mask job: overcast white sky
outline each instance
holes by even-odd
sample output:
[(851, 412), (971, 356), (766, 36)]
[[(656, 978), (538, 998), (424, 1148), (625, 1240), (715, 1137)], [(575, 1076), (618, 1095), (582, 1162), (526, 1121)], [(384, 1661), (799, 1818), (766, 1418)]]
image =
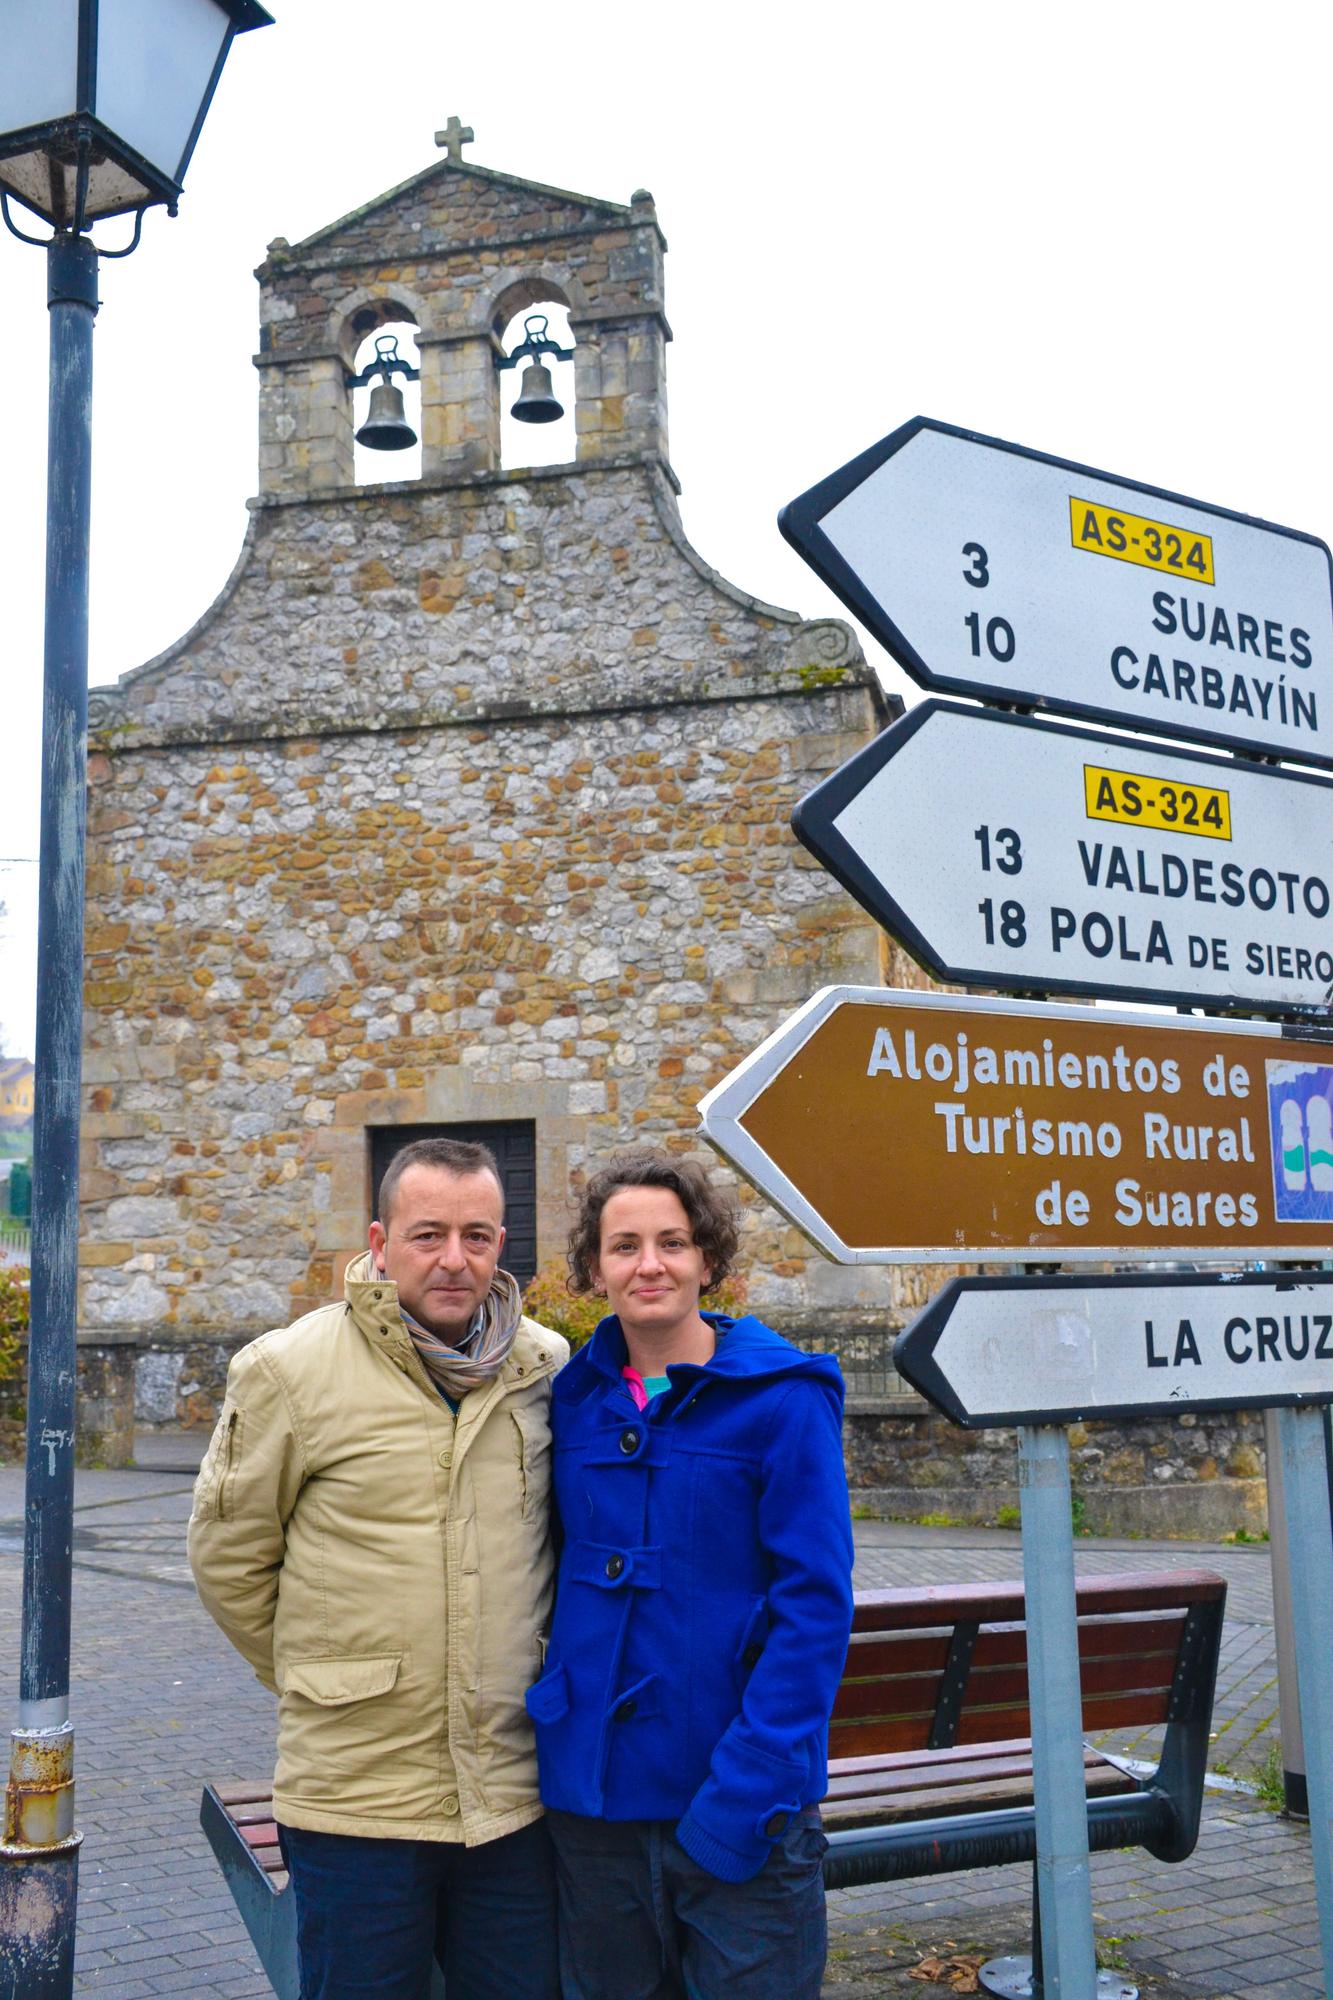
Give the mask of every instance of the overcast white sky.
[[(434, 161), (433, 134), (453, 112), (475, 127), (477, 163), (618, 201), (651, 188), (666, 235), (672, 451), (687, 532), (705, 558), (746, 589), (814, 617), (838, 608), (776, 534), (780, 504), (918, 411), (1323, 536), (1331, 533), (1328, 251), (1333, 18), (1324, 4), (1141, 4), (1098, 9), (1028, 0), (747, 7), (461, 8), (433, 0), (271, 0), (278, 25), (238, 41), (193, 161), (178, 219), (152, 214), (133, 258), (105, 265), (95, 349), (92, 680), (108, 681), (169, 645), (207, 606), (234, 565), (254, 487), (256, 292), (252, 274), (273, 235), (298, 239)], [(0, 793), (0, 1019), (11, 1054), (34, 1048), (35, 871), (38, 813), (47, 326), (42, 255), (0, 235), (0, 282), (7, 347), (0, 621), (4, 780)]]

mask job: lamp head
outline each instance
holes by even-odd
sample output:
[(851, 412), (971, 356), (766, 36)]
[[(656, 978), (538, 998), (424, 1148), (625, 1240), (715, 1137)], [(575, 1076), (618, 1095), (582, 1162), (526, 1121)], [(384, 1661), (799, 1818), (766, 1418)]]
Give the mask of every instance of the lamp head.
[(6, 61), (0, 68), (0, 186), (60, 231), (79, 232), (100, 218), (161, 204), (174, 214), (183, 178), (235, 34), (272, 23), (258, 0), (7, 0), (5, 24)]

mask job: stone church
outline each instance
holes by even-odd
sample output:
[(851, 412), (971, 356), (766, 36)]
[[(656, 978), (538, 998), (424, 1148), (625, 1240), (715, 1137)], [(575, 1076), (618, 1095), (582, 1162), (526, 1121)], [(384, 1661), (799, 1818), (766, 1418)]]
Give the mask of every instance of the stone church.
[[(224, 592), (177, 644), (91, 701), (81, 1341), (100, 1356), (102, 1430), (123, 1428), (126, 1381), (137, 1375), (142, 1414), (207, 1416), (233, 1347), (331, 1297), (365, 1237), (379, 1176), (396, 1145), (429, 1131), (485, 1136), (498, 1148), (508, 1184), (511, 1266), (521, 1281), (563, 1247), (572, 1182), (618, 1144), (639, 1139), (693, 1147), (698, 1097), (819, 985), (916, 977), (789, 833), (791, 806), (885, 721), (883, 695), (849, 628), (765, 605), (714, 572), (686, 540), (667, 448), (664, 235), (648, 193), (625, 205), (540, 186), (464, 159), (456, 125), (429, 169), (298, 244), (274, 241), (260, 270), (259, 483), (242, 552)], [(773, 1212), (749, 1197), (751, 1303), (797, 1335), (850, 1340), (873, 1332), (879, 1377), (891, 1275), (829, 1266)], [(501, 334), (516, 315), (538, 305), (568, 310), (577, 455), (555, 467), (501, 469)], [(369, 338), (391, 326), (419, 353), (420, 477), (357, 485), (350, 378)]]
[[(763, 604), (713, 571), (685, 538), (667, 443), (665, 241), (650, 194), (620, 204), (531, 183), (464, 158), (469, 133), (452, 120), (428, 169), (294, 246), (277, 238), (260, 268), (259, 484), (241, 554), (221, 596), (173, 647), (91, 697), (81, 1306), (81, 1451), (114, 1464), (130, 1457), (134, 1420), (210, 1421), (235, 1347), (337, 1294), (345, 1262), (364, 1246), (380, 1175), (397, 1145), (428, 1132), (488, 1138), (502, 1160), (512, 1234), (506, 1261), (522, 1281), (563, 1248), (572, 1188), (590, 1165), (631, 1139), (696, 1149), (697, 1100), (793, 1009), (824, 984), (927, 984), (797, 844), (787, 824), (795, 802), (885, 724), (886, 701), (849, 628)], [(955, 1432), (902, 1392), (887, 1355), (893, 1332), (945, 1273), (833, 1266), (746, 1188), (750, 1305), (797, 1339), (838, 1349), (849, 1384), (848, 1467), (867, 1500), (887, 1512), (987, 1518), (1015, 1493), (1010, 1435)], [(1075, 1475), (1110, 1526), (1203, 1533), (1261, 1515), (1263, 1479), (1252, 1425), (1200, 1415), (1193, 1424), (1075, 1438)], [(501, 369), (516, 320), (539, 306), (570, 328), (574, 455), (550, 466), (502, 465)], [(367, 485), (354, 450), (353, 382), (386, 329), (419, 357), (420, 475)]]

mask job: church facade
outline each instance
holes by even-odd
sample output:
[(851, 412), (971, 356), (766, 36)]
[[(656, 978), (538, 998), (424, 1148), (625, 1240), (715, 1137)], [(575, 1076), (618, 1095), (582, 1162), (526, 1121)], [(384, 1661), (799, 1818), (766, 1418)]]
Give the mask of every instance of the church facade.
[[(928, 984), (793, 839), (792, 805), (885, 724), (885, 699), (848, 626), (763, 604), (714, 572), (686, 540), (667, 445), (664, 241), (650, 195), (615, 204), (539, 185), (467, 161), (453, 120), (444, 158), (296, 246), (277, 239), (260, 269), (259, 486), (239, 560), (221, 596), (171, 649), (91, 697), (80, 1317), (81, 1452), (126, 1463), (138, 1420), (210, 1422), (235, 1347), (337, 1294), (345, 1262), (364, 1246), (380, 1174), (398, 1144), (428, 1131), (487, 1137), (502, 1160), (511, 1232), (507, 1261), (521, 1279), (561, 1253), (573, 1190), (589, 1166), (636, 1139), (696, 1151), (698, 1098), (800, 1003), (825, 984)], [(849, 1384), (848, 1467), (865, 1500), (887, 1514), (985, 1520), (1016, 1499), (1012, 1435), (958, 1432), (902, 1392), (888, 1358), (893, 1332), (946, 1273), (833, 1266), (747, 1187), (745, 1259), (752, 1306), (796, 1338), (838, 1349)], [(1210, 1534), (1263, 1522), (1261, 1421), (1206, 1412), (1169, 1423), (1075, 1427), (1072, 1464), (1089, 1525), (1114, 1531)], [(506, 328), (539, 306), (569, 317), (575, 437), (568, 463), (504, 467), (499, 367)], [(420, 474), (385, 484), (358, 483), (351, 384), (372, 341), (392, 329), (419, 357)]]
[[(885, 722), (884, 698), (848, 627), (764, 605), (715, 573), (685, 540), (667, 448), (663, 239), (650, 195), (621, 204), (572, 195), (471, 164), (455, 139), (429, 170), (296, 246), (277, 240), (260, 270), (260, 487), (239, 561), (222, 595), (178, 644), (91, 699), (81, 1343), (101, 1356), (103, 1451), (113, 1458), (131, 1372), (142, 1416), (207, 1418), (235, 1345), (336, 1295), (345, 1261), (363, 1247), (380, 1173), (397, 1144), (430, 1130), (490, 1138), (505, 1165), (516, 1276), (560, 1254), (577, 1177), (619, 1145), (640, 1139), (694, 1150), (698, 1097), (812, 991), (829, 983), (921, 982), (788, 831), (791, 806)], [(834, 1267), (746, 1189), (751, 1304), (797, 1335), (871, 1347), (881, 1388), (886, 1317), (913, 1292), (899, 1275)], [(567, 309), (573, 352), (576, 457), (554, 467), (501, 469), (500, 336), (516, 314), (538, 304)], [(365, 342), (386, 326), (411, 335), (420, 358), (420, 477), (357, 485), (350, 380)]]

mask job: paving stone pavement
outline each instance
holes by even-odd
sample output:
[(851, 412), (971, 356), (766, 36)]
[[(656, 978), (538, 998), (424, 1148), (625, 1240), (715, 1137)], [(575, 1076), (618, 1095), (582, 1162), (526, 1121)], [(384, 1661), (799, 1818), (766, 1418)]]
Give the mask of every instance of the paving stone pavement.
[[(270, 1992), (196, 1819), (203, 1782), (269, 1772), (275, 1707), (214, 1629), (196, 1602), (183, 1555), (191, 1470), (204, 1440), (170, 1435), (142, 1439), (137, 1471), (80, 1473), (76, 1494), (73, 1693), (82, 1849), (76, 1994), (104, 2000), (251, 2000)], [(1309, 1835), (1236, 1788), (1209, 1793), (1200, 1845), (1190, 1861), (1171, 1868), (1135, 1851), (1092, 1858), (1097, 1930), (1107, 1961), (1127, 1966), (1146, 2000), (1268, 2000), (1323, 1995)], [(978, 1958), (1027, 1949), (1030, 1921), (1028, 1871), (1012, 1868), (841, 1891), (830, 1898), (831, 1953), (825, 1996), (923, 2000), (960, 1989)], [(1271, 1747), (1277, 1698), (1267, 1548), (1090, 1541), (1076, 1551), (1081, 1573), (1203, 1565), (1221, 1571), (1229, 1584), (1213, 1761), (1234, 1774), (1254, 1773)], [(1019, 1538), (1002, 1532), (857, 1522), (858, 1583), (882, 1585), (1020, 1576)], [(22, 1471), (0, 1467), (0, 1692), (10, 1723), (14, 1716), (21, 1573)], [(1128, 1755), (1151, 1756), (1150, 1740), (1118, 1741)], [(938, 1977), (920, 1977), (926, 1959)]]

